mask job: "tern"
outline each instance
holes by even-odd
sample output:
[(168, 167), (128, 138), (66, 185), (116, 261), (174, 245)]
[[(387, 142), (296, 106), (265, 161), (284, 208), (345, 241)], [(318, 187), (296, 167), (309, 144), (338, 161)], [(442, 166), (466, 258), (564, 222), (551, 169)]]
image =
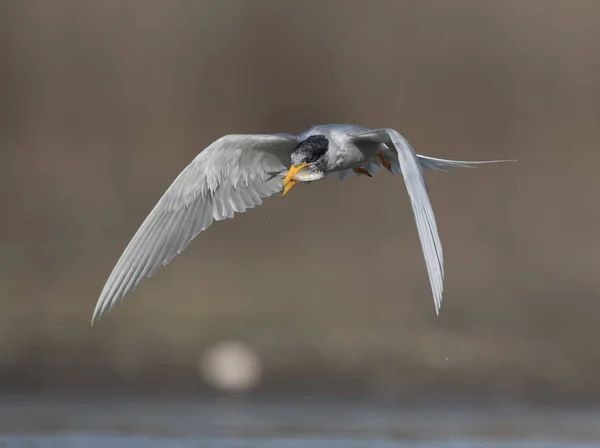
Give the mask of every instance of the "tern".
[(487, 163), (511, 162), (515, 160), (461, 161), (434, 158), (417, 154), (401, 134), (390, 128), (374, 129), (348, 124), (329, 124), (313, 126), (300, 134), (263, 134), (225, 135), (208, 146), (179, 174), (143, 222), (125, 249), (103, 287), (92, 317), (92, 324), (106, 311), (136, 287), (142, 279), (149, 277), (183, 251), (193, 238), (216, 221), (228, 218), (261, 204), (263, 199), (281, 191), (284, 197), (297, 182), (315, 182), (335, 173), (342, 179), (353, 173), (370, 177), (383, 167), (395, 174), (402, 174), (413, 211), (433, 295), (436, 314), (439, 314), (442, 299), (444, 272), (443, 254), (434, 213), (429, 198), (423, 170), (447, 171), (455, 167), (471, 167)]

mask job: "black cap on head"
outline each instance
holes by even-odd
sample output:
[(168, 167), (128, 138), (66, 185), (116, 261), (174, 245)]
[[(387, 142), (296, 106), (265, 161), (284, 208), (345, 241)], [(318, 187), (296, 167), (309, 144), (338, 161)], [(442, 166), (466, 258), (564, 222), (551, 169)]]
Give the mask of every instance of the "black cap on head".
[(291, 160), (294, 165), (307, 164), (313, 163), (315, 162), (324, 156), (328, 149), (328, 139), (322, 135), (313, 135), (298, 144), (291, 154)]

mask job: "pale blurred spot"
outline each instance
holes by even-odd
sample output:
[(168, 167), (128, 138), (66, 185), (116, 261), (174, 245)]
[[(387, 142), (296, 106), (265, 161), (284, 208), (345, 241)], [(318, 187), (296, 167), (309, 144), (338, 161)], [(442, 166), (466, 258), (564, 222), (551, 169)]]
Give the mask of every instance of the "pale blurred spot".
[(223, 391), (232, 392), (240, 392), (249, 390), (254, 387), (259, 383), (261, 374), (261, 365), (260, 360), (256, 353), (247, 345), (238, 341), (222, 341), (217, 343), (204, 352), (200, 360), (199, 368), (204, 380), (212, 386)]

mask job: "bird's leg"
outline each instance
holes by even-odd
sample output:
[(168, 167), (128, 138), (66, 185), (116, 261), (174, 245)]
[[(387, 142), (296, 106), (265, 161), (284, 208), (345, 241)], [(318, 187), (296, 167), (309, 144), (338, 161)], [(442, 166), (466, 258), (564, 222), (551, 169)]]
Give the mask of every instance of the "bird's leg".
[(383, 166), (388, 169), (388, 171), (392, 172), (392, 167), (390, 163), (386, 160), (382, 152), (381, 151), (377, 153), (377, 155), (380, 159), (382, 163)]
[(353, 171), (359, 174), (365, 175), (369, 177), (372, 177), (372, 175), (366, 170), (362, 168), (354, 168)]

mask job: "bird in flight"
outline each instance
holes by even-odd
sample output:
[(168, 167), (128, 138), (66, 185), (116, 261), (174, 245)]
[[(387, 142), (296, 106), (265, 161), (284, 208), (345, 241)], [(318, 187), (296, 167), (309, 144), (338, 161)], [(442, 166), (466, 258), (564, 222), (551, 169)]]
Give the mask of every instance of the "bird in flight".
[(281, 191), (284, 197), (297, 182), (314, 182), (336, 172), (342, 179), (353, 173), (370, 177), (382, 167), (393, 173), (402, 173), (413, 211), (432, 290), (436, 313), (439, 313), (442, 297), (444, 272), (442, 248), (423, 170), (446, 171), (454, 167), (472, 167), (478, 164), (504, 162), (511, 160), (477, 161), (459, 161), (434, 158), (417, 154), (402, 135), (390, 128), (372, 129), (350, 124), (329, 124), (313, 126), (299, 135), (285, 134), (263, 134), (225, 135), (203, 150), (176, 178), (141, 225), (123, 252), (102, 290), (93, 314), (92, 323), (138, 285), (141, 280), (150, 276), (184, 250), (190, 241), (214, 222), (233, 217), (236, 212), (241, 213), (262, 203), (262, 199)]

